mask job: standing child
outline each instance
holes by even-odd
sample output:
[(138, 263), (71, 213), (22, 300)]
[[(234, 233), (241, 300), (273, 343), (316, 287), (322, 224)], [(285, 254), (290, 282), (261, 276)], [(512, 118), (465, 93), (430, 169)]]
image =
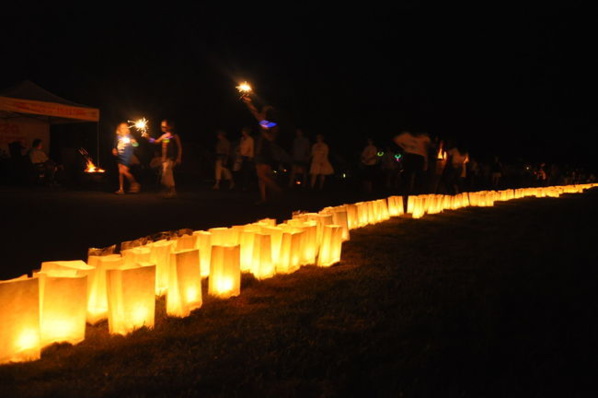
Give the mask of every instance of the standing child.
[(130, 170), (130, 168), (135, 158), (134, 149), (138, 144), (134, 137), (131, 134), (129, 125), (125, 122), (121, 122), (117, 127), (115, 134), (116, 134), (114, 145), (112, 152), (117, 159), (118, 170), (119, 174), (119, 189), (114, 193), (119, 194), (125, 194), (124, 185), (125, 178), (129, 183), (129, 193), (138, 193), (140, 190), (140, 185), (136, 180)]

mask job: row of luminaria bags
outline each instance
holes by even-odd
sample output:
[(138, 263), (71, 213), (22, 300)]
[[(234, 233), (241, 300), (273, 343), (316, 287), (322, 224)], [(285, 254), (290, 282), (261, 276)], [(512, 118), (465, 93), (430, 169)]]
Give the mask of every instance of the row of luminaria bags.
[(492, 206), (496, 202), (529, 196), (544, 197), (557, 197), (565, 193), (579, 193), (598, 184), (575, 185), (472, 192), (453, 195), (425, 194), (405, 197), (399, 196), (328, 207), (316, 212), (293, 212), (292, 218), (280, 223), (273, 219), (263, 219), (250, 224), (164, 235), (157, 239), (144, 238), (121, 243), (117, 254), (115, 246), (102, 249), (89, 249), (87, 260), (46, 261), (29, 275), (0, 282), (0, 364), (40, 359), (42, 349), (54, 343), (78, 344), (85, 339), (86, 326), (107, 320), (109, 333), (124, 335), (143, 327), (154, 328), (156, 298), (165, 297), (166, 315), (174, 317), (185, 317), (202, 306), (202, 281), (207, 278), (207, 294), (224, 299), (240, 295), (242, 273), (249, 273), (259, 280), (279, 274), (291, 273), (306, 265), (328, 267), (340, 261), (343, 242), (349, 240), (351, 230), (387, 220), (392, 217), (420, 218), (425, 215), (470, 206)]

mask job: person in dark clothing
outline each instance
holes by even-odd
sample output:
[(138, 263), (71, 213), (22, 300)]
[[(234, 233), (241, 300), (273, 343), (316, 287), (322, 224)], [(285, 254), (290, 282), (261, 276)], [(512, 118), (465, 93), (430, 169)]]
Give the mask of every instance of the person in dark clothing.
[(279, 127), (275, 122), (267, 119), (268, 112), (272, 110), (272, 106), (265, 106), (259, 111), (249, 95), (243, 95), (242, 99), (259, 124), (259, 134), (255, 142), (254, 155), (254, 160), (257, 177), (260, 196), (260, 200), (255, 204), (263, 204), (269, 201), (272, 194), (277, 195), (282, 194), (282, 188), (278, 185), (273, 172), (278, 163), (275, 157), (275, 140), (278, 133)]
[(426, 181), (426, 172), (428, 168), (428, 160), (429, 148), (431, 141), (429, 134), (424, 132), (420, 132), (412, 133), (408, 131), (404, 131), (393, 137), (393, 142), (403, 150), (403, 175), (402, 182), (404, 186), (402, 190), (405, 195), (421, 194), (425, 191)]
[(499, 157), (495, 155), (491, 164), (490, 172), (491, 182), (491, 189), (498, 189), (502, 181), (503, 173), (503, 165)]
[(260, 200), (255, 204), (265, 204), (270, 198), (270, 194), (278, 194), (282, 193), (282, 190), (274, 177), (273, 171), (276, 164), (273, 149), (273, 143), (275, 135), (275, 132), (266, 127), (262, 126), (259, 137), (257, 139), (255, 147), (255, 155), (254, 159), (259, 191), (260, 195)]

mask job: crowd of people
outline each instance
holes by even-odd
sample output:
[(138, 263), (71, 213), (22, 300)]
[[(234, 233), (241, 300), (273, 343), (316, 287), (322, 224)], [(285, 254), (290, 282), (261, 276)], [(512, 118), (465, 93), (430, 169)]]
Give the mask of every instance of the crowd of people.
[(591, 182), (596, 177), (576, 168), (570, 168), (566, 165), (505, 162), (496, 154), (489, 159), (481, 159), (470, 153), (465, 146), (451, 139), (446, 140), (420, 132), (401, 131), (386, 142), (378, 143), (371, 137), (366, 138), (358, 156), (345, 162), (338, 162), (338, 153), (326, 140), (324, 134), (317, 132), (310, 134), (303, 128), (296, 128), (287, 148), (282, 147), (277, 140), (278, 132), (274, 124), (266, 125), (262, 123), (257, 130), (249, 126), (243, 126), (235, 136), (221, 130), (217, 131), (214, 149), (212, 153), (214, 161), (214, 190), (223, 188), (229, 191), (254, 191), (260, 194), (256, 203), (263, 204), (276, 199), (286, 191), (301, 190), (317, 195), (320, 191), (339, 189), (339, 182), (345, 187), (361, 193), (363, 198), (394, 194), (406, 195), (430, 193), (447, 194), (457, 194), (466, 191), (556, 185)]
[[(213, 190), (252, 192), (257, 193), (256, 204), (263, 204), (278, 200), (288, 191), (299, 189), (315, 193), (339, 188), (339, 181), (354, 192), (360, 192), (364, 198), (387, 195), (410, 195), (430, 193), (445, 194), (456, 194), (467, 191), (492, 190), (523, 187), (561, 185), (594, 182), (597, 177), (581, 168), (562, 164), (543, 162), (505, 161), (497, 153), (485, 159), (470, 152), (462, 142), (431, 135), (425, 132), (400, 131), (383, 142), (377, 142), (371, 137), (365, 137), (362, 148), (350, 157), (344, 156), (328, 142), (323, 132), (295, 128), (293, 137), (287, 137), (288, 148), (279, 142), (279, 125), (271, 120), (268, 106), (259, 111), (249, 98), (243, 98), (256, 120), (256, 126), (243, 125), (236, 135), (221, 129), (214, 132), (214, 145), (208, 152), (212, 158)], [(118, 187), (115, 194), (138, 193), (142, 191), (142, 179), (136, 166), (143, 166), (142, 156), (138, 156), (139, 144), (144, 142), (154, 153), (147, 166), (155, 171), (164, 197), (172, 198), (177, 196), (175, 175), (183, 161), (183, 142), (172, 119), (163, 119), (160, 124), (161, 134), (154, 138), (147, 134), (133, 135), (129, 123), (123, 121), (116, 126), (112, 151), (118, 172)], [(36, 139), (24, 156), (38, 173), (53, 185), (61, 166), (48, 157), (42, 146), (41, 140)]]
[[(445, 140), (426, 133), (403, 131), (395, 135), (387, 142), (377, 143), (371, 138), (367, 137), (358, 157), (345, 163), (336, 163), (332, 155), (333, 150), (320, 132), (310, 136), (301, 128), (297, 128), (288, 150), (289, 156), (276, 159), (270, 158), (268, 171), (269, 181), (268, 186), (279, 193), (284, 185), (288, 189), (301, 189), (316, 192), (327, 189), (328, 185), (336, 185), (328, 189), (337, 189), (339, 180), (345, 180), (343, 184), (361, 192), (364, 198), (380, 195), (396, 194), (405, 195), (430, 193), (445, 194), (456, 194), (467, 191), (494, 190), (512, 188), (571, 184), (593, 182), (597, 177), (580, 168), (544, 162), (504, 161), (497, 154), (487, 158), (476, 157), (462, 144), (450, 139)], [(232, 164), (240, 161), (240, 140), (232, 141)], [(248, 189), (247, 181), (252, 172), (244, 172), (244, 190)], [(251, 169), (255, 168), (250, 158), (243, 161)], [(261, 190), (260, 201), (266, 201), (268, 195)], [(238, 179), (240, 174), (233, 172), (231, 178)], [(243, 130), (252, 130), (246, 126)]]

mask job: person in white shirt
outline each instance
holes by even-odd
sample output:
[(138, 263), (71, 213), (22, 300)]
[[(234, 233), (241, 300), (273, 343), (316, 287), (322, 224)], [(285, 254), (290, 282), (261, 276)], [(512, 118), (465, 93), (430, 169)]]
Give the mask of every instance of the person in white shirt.
[(57, 164), (51, 159), (48, 156), (43, 149), (42, 139), (34, 139), (32, 146), (28, 154), (30, 160), (37, 172), (41, 174), (38, 175), (46, 178), (46, 182), (51, 185), (55, 183), (55, 176), (57, 169)]

